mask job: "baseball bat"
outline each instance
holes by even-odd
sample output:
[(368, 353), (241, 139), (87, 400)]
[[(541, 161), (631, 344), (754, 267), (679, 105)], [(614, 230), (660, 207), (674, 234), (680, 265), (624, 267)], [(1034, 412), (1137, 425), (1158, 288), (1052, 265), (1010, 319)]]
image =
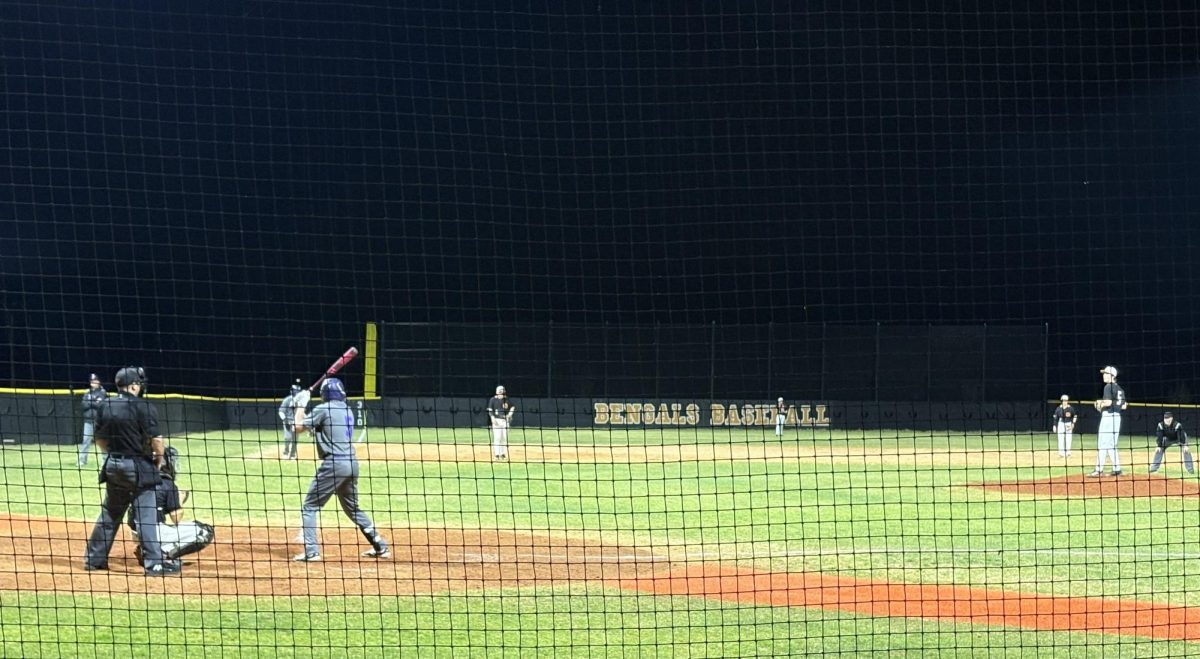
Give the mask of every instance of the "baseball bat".
[(358, 349), (352, 345), (337, 360), (332, 363), (321, 377), (308, 388), (310, 392), (314, 391), (324, 380), (332, 376), (338, 372), (358, 355)]

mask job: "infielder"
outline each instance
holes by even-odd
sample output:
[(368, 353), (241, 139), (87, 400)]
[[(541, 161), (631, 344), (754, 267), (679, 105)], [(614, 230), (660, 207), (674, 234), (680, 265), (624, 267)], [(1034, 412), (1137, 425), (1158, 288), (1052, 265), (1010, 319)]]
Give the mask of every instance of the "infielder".
[(1097, 443), (1098, 455), (1095, 469), (1087, 476), (1096, 478), (1102, 475), (1106, 459), (1111, 459), (1112, 467), (1111, 475), (1118, 476), (1122, 473), (1117, 445), (1119, 438), (1121, 423), (1121, 414), (1127, 407), (1125, 392), (1117, 383), (1118, 370), (1110, 365), (1101, 369), (1102, 378), (1105, 383), (1102, 398), (1095, 401), (1094, 406), (1101, 414)]
[(1070, 404), (1068, 395), (1064, 394), (1060, 397), (1061, 403), (1055, 410), (1053, 416), (1053, 431), (1057, 432), (1058, 448), (1058, 457), (1066, 457), (1071, 456), (1073, 432), (1077, 418), (1075, 410)]
[(295, 415), (297, 406), (294, 401), (295, 395), (299, 393), (302, 388), (298, 381), (291, 386), (289, 394), (283, 399), (278, 409), (277, 414), (283, 426), (283, 447), (281, 455), (282, 459), (297, 459), (297, 436), (294, 425)]
[(359, 466), (353, 444), (354, 416), (346, 402), (345, 387), (339, 378), (328, 378), (321, 383), (320, 392), (323, 402), (314, 407), (311, 414), (306, 417), (305, 410), (310, 398), (309, 390), (302, 390), (293, 396), (296, 409), (294, 424), (296, 433), (309, 431), (313, 433), (320, 464), (309, 487), (302, 509), (302, 534), (305, 551), (293, 557), (293, 561), (312, 562), (321, 561), (318, 533), (317, 514), (335, 493), (344, 512), (358, 527), (373, 548), (360, 554), (369, 558), (388, 558), (391, 554), (388, 544), (378, 532), (368, 515), (359, 507), (357, 489)]
[(490, 422), (492, 437), (492, 451), (494, 460), (506, 461), (508, 457), (508, 430), (516, 408), (507, 399), (505, 386), (496, 386), (495, 395), (488, 401), (487, 410)]
[(778, 397), (775, 407), (775, 435), (778, 437), (782, 437), (784, 433), (784, 428), (787, 415), (787, 406), (783, 397)]
[(1157, 425), (1157, 435), (1156, 439), (1157, 449), (1153, 457), (1152, 463), (1149, 469), (1149, 474), (1157, 471), (1161, 465), (1166, 449), (1175, 444), (1180, 446), (1185, 467), (1189, 474), (1195, 473), (1193, 460), (1187, 442), (1187, 436), (1180, 422), (1174, 420), (1172, 411), (1165, 411), (1162, 420)]
[[(201, 551), (213, 541), (216, 533), (211, 525), (193, 520), (183, 521), (183, 505), (188, 499), (188, 491), (179, 489), (176, 484), (179, 456), (178, 451), (173, 447), (166, 447), (164, 454), (164, 461), (160, 468), (162, 480), (155, 488), (155, 493), (157, 508), (157, 535), (165, 559), (176, 560), (183, 556)], [(134, 538), (139, 537), (136, 520), (131, 513), (129, 522)], [(134, 550), (140, 560), (142, 554), (140, 547)]]
[(87, 465), (89, 452), (94, 440), (95, 417), (100, 406), (108, 397), (108, 393), (103, 387), (97, 374), (91, 373), (89, 381), (89, 389), (82, 395), (81, 404), (83, 418), (82, 439), (78, 455), (77, 466), (82, 467)]

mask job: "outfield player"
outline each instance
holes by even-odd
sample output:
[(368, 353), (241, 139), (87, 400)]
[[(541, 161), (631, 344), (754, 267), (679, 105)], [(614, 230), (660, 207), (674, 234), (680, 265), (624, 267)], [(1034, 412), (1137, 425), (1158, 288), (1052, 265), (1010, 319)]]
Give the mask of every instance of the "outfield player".
[(784, 398), (780, 397), (777, 400), (774, 411), (775, 415), (775, 435), (778, 437), (782, 437), (784, 433), (784, 428), (787, 415), (787, 406), (785, 403)]
[(1157, 471), (1161, 465), (1166, 449), (1175, 444), (1180, 446), (1185, 467), (1189, 474), (1195, 474), (1194, 464), (1187, 441), (1187, 436), (1182, 424), (1174, 419), (1172, 411), (1165, 411), (1162, 420), (1157, 425), (1157, 432), (1156, 439), (1157, 449), (1153, 457), (1152, 463), (1149, 469), (1149, 474)]
[(283, 427), (283, 448), (281, 453), (282, 459), (297, 459), (297, 436), (294, 426), (296, 407), (294, 400), (296, 394), (300, 392), (302, 388), (297, 380), (291, 387), (288, 395), (282, 400), (277, 412)]
[(346, 402), (345, 387), (339, 378), (328, 378), (321, 385), (320, 392), (323, 402), (314, 407), (310, 416), (304, 412), (310, 397), (308, 390), (302, 390), (294, 396), (296, 433), (312, 432), (321, 462), (309, 487), (302, 509), (302, 534), (305, 551), (293, 557), (293, 561), (312, 562), (321, 560), (317, 529), (317, 514), (332, 496), (336, 495), (345, 513), (359, 528), (372, 547), (361, 555), (370, 558), (387, 558), (391, 555), (389, 545), (378, 532), (367, 513), (359, 507), (357, 486), (359, 475), (359, 467), (353, 443), (354, 416)]
[(1068, 395), (1063, 394), (1060, 399), (1061, 403), (1054, 411), (1053, 431), (1057, 433), (1059, 458), (1071, 456), (1073, 433), (1077, 418), (1075, 410), (1070, 404)]
[(1095, 469), (1087, 476), (1096, 478), (1102, 475), (1106, 459), (1111, 459), (1113, 476), (1118, 476), (1122, 473), (1118, 448), (1122, 413), (1127, 407), (1125, 392), (1117, 382), (1118, 370), (1110, 364), (1099, 371), (1105, 384), (1102, 398), (1095, 401), (1095, 409), (1101, 413), (1101, 417), (1097, 442), (1098, 455)]
[(117, 372), (115, 380), (119, 395), (104, 402), (97, 412), (95, 441), (98, 447), (108, 454), (100, 474), (100, 482), (106, 485), (106, 496), (88, 542), (84, 562), (85, 570), (107, 570), (110, 550), (120, 523), (132, 504), (141, 533), (139, 539), (145, 576), (161, 576), (177, 574), (181, 571), (181, 563), (164, 558), (157, 534), (157, 518), (155, 488), (161, 480), (159, 468), (164, 459), (164, 447), (155, 406), (141, 398), (147, 380), (144, 368), (126, 367)]
[(492, 448), (493, 460), (508, 460), (508, 430), (511, 424), (511, 420), (516, 408), (508, 401), (505, 386), (496, 386), (495, 394), (488, 402), (487, 409), (492, 435)]
[[(201, 551), (213, 541), (216, 533), (211, 525), (193, 520), (185, 522), (183, 504), (187, 501), (189, 494), (187, 490), (180, 490), (176, 485), (178, 465), (178, 451), (173, 447), (165, 447), (164, 460), (160, 468), (162, 480), (155, 488), (157, 515), (157, 533), (164, 557), (173, 560), (179, 559), (183, 556)], [(132, 514), (129, 523), (135, 538), (139, 535), (135, 518)], [(141, 558), (140, 548), (134, 551)]]
[(89, 388), (83, 395), (81, 401), (83, 420), (82, 438), (76, 466), (83, 467), (87, 465), (89, 452), (94, 440), (95, 417), (100, 406), (108, 397), (108, 393), (103, 387), (97, 374), (91, 373), (89, 381)]

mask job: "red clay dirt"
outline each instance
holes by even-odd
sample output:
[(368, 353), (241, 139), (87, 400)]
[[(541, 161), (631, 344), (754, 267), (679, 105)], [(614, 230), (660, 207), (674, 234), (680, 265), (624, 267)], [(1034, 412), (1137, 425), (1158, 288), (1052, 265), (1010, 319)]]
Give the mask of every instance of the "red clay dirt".
[(646, 576), (664, 568), (663, 559), (646, 551), (571, 538), (487, 529), (449, 529), (415, 528), (382, 529), (394, 550), (391, 560), (361, 558), (358, 554), (370, 547), (354, 528), (322, 529), (322, 563), (295, 563), (288, 559), (303, 548), (288, 540), (295, 534), (282, 527), (217, 527), (214, 545), (199, 553), (187, 557), (182, 577), (147, 579), (133, 557), (134, 545), (122, 529), (114, 546), (107, 571), (84, 572), (82, 558), (91, 522), (30, 518), (0, 513), (0, 591), (55, 592), (85, 592), (108, 594), (179, 593), (210, 597), (255, 596), (314, 596), (418, 594), (532, 586)]
[(1189, 480), (1165, 477), (1153, 474), (1127, 474), (1114, 477), (1107, 474), (1096, 478), (1090, 478), (1083, 474), (1062, 476), (1040, 480), (996, 481), (971, 484), (972, 487), (1053, 498), (1082, 497), (1156, 497), (1169, 496), (1192, 497), (1200, 496), (1200, 486)]
[[(182, 594), (206, 597), (273, 596), (413, 595), (552, 585), (574, 582), (603, 585), (650, 594), (693, 596), (749, 605), (814, 607), (874, 616), (895, 616), (1058, 631), (1078, 631), (1200, 641), (1200, 609), (1129, 600), (1061, 597), (949, 585), (895, 583), (812, 573), (770, 573), (724, 564), (687, 564), (643, 548), (618, 546), (576, 538), (489, 529), (398, 528), (384, 531), (392, 542), (393, 558), (381, 561), (358, 556), (367, 546), (355, 528), (330, 528), (322, 531), (323, 563), (293, 563), (288, 557), (300, 549), (283, 527), (219, 527), (213, 546), (189, 558), (182, 577), (145, 578), (132, 558), (133, 543), (120, 538), (114, 546), (108, 571), (85, 572), (81, 558), (91, 522), (22, 517), (0, 513), (0, 591), (112, 594)], [(1104, 480), (1093, 485), (1102, 496), (1121, 483)]]
[(1200, 607), (1180, 607), (1131, 600), (1061, 597), (943, 585), (903, 584), (808, 573), (768, 573), (715, 565), (700, 565), (669, 574), (623, 580), (616, 584), (621, 588), (656, 594), (700, 597), (753, 605), (817, 607), (873, 616), (906, 617), (1043, 630), (1103, 633), (1189, 641), (1200, 641)]

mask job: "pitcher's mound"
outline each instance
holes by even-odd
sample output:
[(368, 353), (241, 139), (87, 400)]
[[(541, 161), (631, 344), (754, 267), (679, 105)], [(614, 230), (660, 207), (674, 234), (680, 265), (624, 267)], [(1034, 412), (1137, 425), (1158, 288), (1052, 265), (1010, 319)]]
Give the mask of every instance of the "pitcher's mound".
[(1008, 481), (995, 481), (970, 485), (985, 489), (1050, 497), (1115, 497), (1200, 496), (1200, 486), (1190, 480), (1170, 478), (1152, 474), (1136, 474), (1128, 473), (1114, 477), (1107, 474), (1097, 478), (1090, 478), (1083, 474), (1070, 475), (1038, 480)]

